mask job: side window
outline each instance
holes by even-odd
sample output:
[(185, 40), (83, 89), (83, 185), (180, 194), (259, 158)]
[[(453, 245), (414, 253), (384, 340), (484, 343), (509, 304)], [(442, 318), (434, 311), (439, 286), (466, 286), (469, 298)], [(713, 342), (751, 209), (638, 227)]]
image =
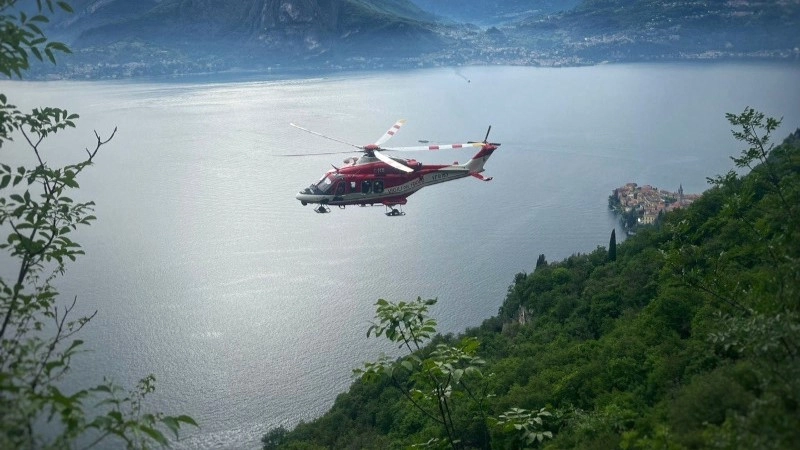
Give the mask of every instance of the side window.
[(343, 181), (341, 181), (337, 183), (336, 190), (336, 195), (343, 195), (345, 191), (345, 182)]
[(370, 192), (372, 183), (371, 182), (370, 180), (363, 180), (361, 186), (362, 192), (363, 194), (367, 194)]
[(374, 185), (374, 192), (377, 193), (382, 193), (384, 189), (384, 182), (381, 180), (375, 180)]

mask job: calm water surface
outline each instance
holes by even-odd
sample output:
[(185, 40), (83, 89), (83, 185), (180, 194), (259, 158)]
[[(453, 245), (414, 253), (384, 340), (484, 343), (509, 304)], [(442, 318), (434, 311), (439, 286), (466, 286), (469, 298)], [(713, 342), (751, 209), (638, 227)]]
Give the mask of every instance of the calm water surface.
[[(378, 297), (396, 300), (438, 296), (439, 302), (433, 312), (443, 332), (459, 332), (495, 314), (515, 273), (531, 271), (540, 252), (552, 261), (607, 245), (615, 221), (606, 208), (610, 190), (629, 181), (697, 193), (706, 189), (705, 178), (732, 168), (728, 156), (739, 152), (723, 114), (751, 106), (785, 120), (776, 135), (782, 138), (800, 124), (800, 69), (796, 66), (738, 65), (624, 65), (558, 69), (492, 67), (381, 73), (301, 80), (206, 83), (51, 82), (47, 83), (1, 82), (0, 87), (18, 106), (61, 106), (81, 114), (78, 128), (47, 142), (49, 162), (75, 161), (94, 141), (93, 129), (104, 135), (119, 129), (82, 182), (81, 196), (96, 200), (98, 221), (76, 237), (88, 253), (58, 282), (65, 299), (77, 295), (81, 311), (100, 311), (82, 336), (92, 351), (79, 357), (70, 383), (84, 387), (109, 375), (127, 386), (151, 372), (159, 380), (153, 407), (171, 414), (190, 414), (203, 425), (178, 446), (193, 448), (259, 448), (259, 438), (271, 427), (310, 420), (323, 413), (352, 381), (350, 370), (392, 348), (364, 337)], [(467, 179), (428, 188), (410, 197), (404, 218), (386, 218), (381, 207), (336, 209), (324, 216), (298, 204), (293, 195), (348, 155), (283, 158), (275, 155), (350, 149), (289, 127), (289, 121), (360, 145), (374, 142), (398, 117), (409, 120), (390, 145), (414, 145), (421, 139), (442, 143), (481, 139), (492, 124), (491, 140), (503, 143), (486, 166), (491, 184)], [(465, 162), (472, 154), (444, 151), (410, 155), (429, 163)], [(7, 148), (7, 159), (33, 161), (19, 146)], [(13, 269), (4, 262), (3, 277)]]

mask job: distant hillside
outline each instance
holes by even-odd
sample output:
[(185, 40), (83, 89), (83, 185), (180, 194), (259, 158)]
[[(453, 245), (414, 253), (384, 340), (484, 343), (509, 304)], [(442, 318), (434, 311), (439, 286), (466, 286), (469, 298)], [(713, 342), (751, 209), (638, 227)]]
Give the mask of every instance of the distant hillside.
[[(406, 0), (297, 0), (290, 2), (271, 0), (206, 0), (202, 1), (180, 0), (164, 0), (160, 2), (145, 2), (136, 14), (130, 14), (130, 0), (115, 0), (108, 2), (95, 2), (96, 8), (88, 9), (85, 18), (95, 22), (94, 27), (85, 27), (74, 43), (78, 46), (145, 38), (153, 42), (166, 43), (175, 42), (185, 45), (192, 43), (230, 43), (275, 49), (280, 49), (284, 45), (291, 45), (297, 50), (304, 47), (309, 50), (322, 46), (329, 47), (341, 41), (350, 43), (378, 37), (392, 38), (397, 31), (407, 38), (414, 38), (414, 32), (429, 34), (432, 18)], [(106, 20), (112, 13), (122, 13), (116, 21)]]
[(494, 25), (531, 16), (541, 16), (563, 11), (567, 11), (579, 4), (582, 0), (411, 0), (421, 8), (448, 20), (486, 25)]
[(800, 61), (800, 0), (767, 2), (715, 0), (658, 1), (630, 0), (536, 1), (508, 0), (280, 0), (73, 0), (75, 15), (58, 14), (46, 31), (70, 45), (75, 52), (56, 67), (39, 63), (30, 73), (37, 77), (99, 78), (189, 74), (247, 70), (344, 70), (496, 64), (543, 66), (581, 65), (614, 62), (714, 59), (763, 59)]
[(566, 52), (580, 59), (593, 60), (648, 60), (694, 58), (712, 59), (717, 57), (756, 56), (766, 57), (783, 55), (796, 60), (800, 54), (800, 0), (768, 1), (690, 0), (677, 2), (668, 0), (584, 0), (579, 6), (554, 18), (545, 19), (531, 18), (520, 21), (510, 32), (520, 40), (520, 45), (540, 39), (555, 39)]
[(273, 67), (277, 65), (318, 66), (330, 61), (341, 61), (350, 57), (367, 58), (416, 56), (423, 52), (436, 51), (443, 47), (447, 39), (435, 31), (437, 26), (432, 15), (423, 11), (407, 0), (160, 0), (78, 0), (73, 2), (75, 15), (59, 14), (48, 29), (56, 37), (66, 40), (76, 51), (75, 65), (90, 64), (92, 60), (107, 66), (129, 65), (154, 68), (162, 64), (164, 72), (219, 70), (234, 66), (256, 68)]
[(155, 7), (159, 4), (159, 0), (124, 1), (120, 0), (68, 0), (75, 13), (70, 14), (60, 10), (56, 11), (56, 15), (52, 19), (52, 23), (48, 28), (51, 37), (73, 42), (84, 31), (113, 23), (121, 23), (133, 19)]

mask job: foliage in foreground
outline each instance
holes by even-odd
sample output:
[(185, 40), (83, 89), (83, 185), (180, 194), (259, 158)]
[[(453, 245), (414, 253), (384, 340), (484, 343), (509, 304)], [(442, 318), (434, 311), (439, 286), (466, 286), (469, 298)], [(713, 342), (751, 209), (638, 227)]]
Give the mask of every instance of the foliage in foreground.
[[(54, 280), (65, 273), (67, 264), (83, 254), (81, 246), (70, 238), (73, 231), (94, 221), (93, 202), (77, 202), (72, 198), (77, 192), (79, 175), (92, 165), (99, 151), (114, 137), (102, 138), (96, 133), (96, 144), (82, 161), (61, 167), (52, 167), (46, 162), (47, 138), (64, 129), (74, 128), (78, 115), (59, 108), (45, 107), (23, 112), (0, 93), (0, 149), (18, 139), (28, 147), (33, 165), (16, 167), (0, 162), (0, 226), (6, 235), (0, 247), (15, 269), (12, 279), (0, 278), (0, 448), (90, 448), (99, 444), (140, 448), (170, 444), (163, 431), (173, 432), (176, 439), (182, 424), (197, 425), (191, 417), (149, 413), (144, 408), (144, 398), (155, 390), (155, 377), (144, 377), (134, 389), (127, 391), (109, 380), (97, 386), (72, 393), (63, 392), (59, 382), (73, 365), (84, 342), (75, 336), (95, 316), (71, 317), (78, 297), (65, 301), (53, 285)], [(29, 54), (41, 61), (45, 57), (55, 64), (55, 52), (69, 53), (66, 45), (49, 41), (40, 28), (56, 8), (71, 12), (68, 3), (39, 0), (36, 5), (37, 14), (30, 16), (18, 10), (17, 0), (0, 0), (0, 74), (19, 77), (30, 68)]]
[[(615, 258), (603, 247), (585, 255), (575, 255), (556, 263), (547, 263), (541, 254), (532, 274), (518, 273), (497, 316), (459, 336), (435, 336), (429, 344), (413, 354), (423, 361), (439, 346), (456, 346), (473, 338), (481, 343), (477, 350), (486, 394), (483, 410), (487, 416), (502, 417), (506, 424), (545, 408), (554, 413), (540, 430), (552, 432), (554, 439), (520, 441), (518, 436), (492, 428), (490, 440), (481, 440), (473, 427), (455, 427), (463, 448), (519, 448), (525, 445), (556, 449), (587, 448), (648, 449), (750, 448), (773, 449), (792, 448), (800, 439), (800, 191), (800, 129), (775, 148), (769, 141), (780, 122), (748, 107), (740, 114), (727, 114), (735, 137), (745, 148), (733, 160), (737, 170), (709, 179), (712, 187), (689, 208), (668, 214), (656, 227), (644, 227), (637, 235), (616, 246)], [(299, 424), (294, 430), (276, 429), (264, 439), (265, 448), (407, 448), (447, 436), (434, 420), (413, 406), (391, 377), (381, 377), (371, 384), (358, 379), (347, 393), (341, 394), (330, 411), (313, 422)], [(475, 409), (454, 409), (454, 423), (472, 423)], [(406, 359), (380, 366), (398, 368)]]

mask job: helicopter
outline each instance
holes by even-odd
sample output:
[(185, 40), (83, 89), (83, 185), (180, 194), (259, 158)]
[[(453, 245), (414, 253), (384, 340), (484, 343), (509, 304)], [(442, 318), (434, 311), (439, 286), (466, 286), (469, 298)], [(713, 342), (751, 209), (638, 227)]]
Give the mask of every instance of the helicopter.
[[(365, 206), (379, 204), (386, 206), (386, 216), (400, 216), (405, 215), (401, 208), (412, 194), (425, 187), (470, 176), (489, 182), (492, 178), (481, 175), (487, 160), (501, 144), (488, 141), (490, 125), (483, 141), (440, 145), (430, 145), (406, 147), (381, 147), (395, 135), (405, 122), (401, 118), (387, 132), (372, 144), (360, 146), (316, 132), (292, 123), (290, 125), (303, 131), (337, 142), (354, 147), (364, 153), (359, 157), (351, 157), (344, 160), (344, 166), (334, 166), (323, 175), (320, 180), (299, 192), (296, 197), (302, 205), (317, 204), (313, 211), (320, 213), (329, 213), (331, 206), (339, 206), (342, 210), (348, 205)], [(382, 151), (430, 151), (466, 148), (479, 148), (476, 154), (465, 164), (440, 165), (424, 164), (413, 159), (404, 159), (387, 156)], [(311, 155), (338, 154), (346, 152), (311, 153)]]

